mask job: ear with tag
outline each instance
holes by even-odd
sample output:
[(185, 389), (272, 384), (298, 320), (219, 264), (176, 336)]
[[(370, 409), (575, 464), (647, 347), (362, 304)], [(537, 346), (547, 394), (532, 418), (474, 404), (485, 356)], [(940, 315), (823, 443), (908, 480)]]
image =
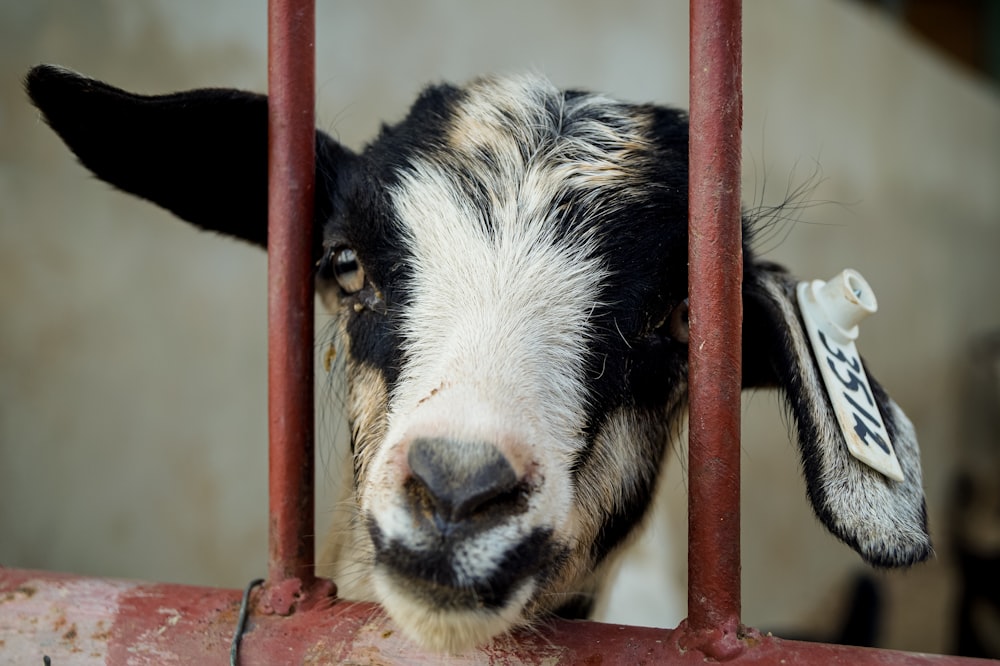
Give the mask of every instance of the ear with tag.
[[(31, 69), (25, 80), (25, 89), (48, 123), (87, 168), (99, 178), (124, 191), (152, 201), (198, 227), (239, 238), (265, 248), (267, 243), (268, 131), (267, 97), (263, 95), (229, 89), (203, 89), (156, 96), (136, 95), (56, 66), (42, 65)], [(329, 215), (334, 176), (351, 154), (323, 133), (317, 132), (316, 220), (323, 221)], [(322, 224), (317, 224), (314, 233), (317, 259), (321, 248)]]
[(897, 481), (869, 466), (850, 453), (845, 435), (826, 387), (799, 310), (795, 281), (780, 266), (760, 262), (749, 265), (744, 281), (744, 387), (775, 386), (782, 391), (794, 420), (808, 496), (817, 516), (832, 533), (856, 550), (868, 563), (880, 567), (908, 566), (926, 559), (933, 553), (928, 531), (918, 446), (913, 426), (900, 408), (865, 369), (872, 394), (902, 472), (902, 481)]

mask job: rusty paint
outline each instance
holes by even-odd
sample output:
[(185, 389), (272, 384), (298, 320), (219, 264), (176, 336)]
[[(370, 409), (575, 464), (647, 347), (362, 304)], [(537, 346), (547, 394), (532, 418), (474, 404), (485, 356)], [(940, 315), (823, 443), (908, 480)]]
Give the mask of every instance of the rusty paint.
[(32, 597), (36, 592), (35, 588), (28, 586), (23, 586), (6, 593), (0, 599), (0, 603), (3, 603), (20, 599)]
[(741, 73), (741, 3), (737, 0), (691, 0), (690, 22), (689, 277), (690, 366), (688, 620), (679, 627), (684, 650), (696, 650), (715, 660), (733, 660), (749, 647), (738, 637), (746, 633), (739, 623), (740, 611), (740, 409), (742, 302), (741, 296), (742, 248), (739, 186), (742, 112)]
[(111, 633), (109, 628), (106, 628), (106, 624), (104, 620), (98, 620), (95, 632), (89, 637), (94, 641), (107, 641), (110, 637)]
[[(38, 589), (32, 597), (12, 595), (12, 601), (0, 606), (0, 640), (4, 663), (36, 663), (46, 653), (55, 665), (125, 664), (226, 663), (241, 591), (166, 584), (148, 584), (110, 579), (92, 579), (65, 574), (0, 568), (0, 597), (12, 592), (23, 583)], [(345, 663), (399, 664), (520, 664), (538, 666), (565, 664), (600, 664), (604, 666), (669, 663), (704, 664), (707, 657), (700, 651), (683, 648), (686, 632), (575, 621), (556, 620), (497, 639), (489, 646), (469, 654), (446, 656), (424, 652), (404, 638), (380, 608), (371, 604), (340, 601), (328, 606), (299, 611), (289, 616), (253, 613), (239, 653), (242, 666), (270, 664), (322, 664)], [(755, 633), (733, 664), (776, 664), (780, 663), (956, 665), (993, 663), (989, 661), (791, 641)], [(65, 618), (77, 633), (71, 646), (60, 642), (67, 629), (54, 632), (50, 622), (29, 623), (30, 617)]]
[(286, 580), (273, 584), (269, 584), (257, 605), (262, 612), (287, 615), (296, 610), (308, 610), (316, 607), (329, 606), (336, 596), (336, 587), (333, 581), (325, 579), (314, 579), (313, 584), (306, 587), (300, 577)]
[(270, 0), (268, 6), (268, 104), (269, 158), (268, 295), (269, 499), (270, 503), (268, 589), (275, 592), (268, 605), (279, 612), (291, 612), (294, 607), (286, 595), (288, 581), (299, 580), (304, 591), (314, 583), (314, 501), (313, 330), (314, 310), (312, 241), (315, 157), (314, 78), (315, 9), (313, 0)]

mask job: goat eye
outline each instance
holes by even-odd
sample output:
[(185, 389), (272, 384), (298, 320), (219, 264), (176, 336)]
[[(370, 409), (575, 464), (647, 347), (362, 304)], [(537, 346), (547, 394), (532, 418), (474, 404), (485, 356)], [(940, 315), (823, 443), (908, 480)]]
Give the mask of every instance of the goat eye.
[(669, 316), (668, 327), (670, 337), (676, 341), (682, 343), (687, 343), (689, 339), (689, 310), (688, 299), (685, 299), (675, 307)]
[(347, 294), (358, 293), (365, 285), (365, 275), (354, 250), (347, 247), (343, 247), (334, 251), (331, 263), (332, 272), (340, 288)]

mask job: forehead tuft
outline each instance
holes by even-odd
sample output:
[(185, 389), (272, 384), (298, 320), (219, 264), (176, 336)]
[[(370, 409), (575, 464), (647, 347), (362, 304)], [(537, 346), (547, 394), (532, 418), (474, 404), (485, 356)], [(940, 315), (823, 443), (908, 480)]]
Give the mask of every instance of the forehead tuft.
[[(665, 146), (657, 138), (659, 126), (656, 106), (626, 104), (598, 94), (561, 90), (539, 75), (479, 78), (461, 88), (446, 86), (428, 87), (403, 122), (385, 132), (374, 156), (382, 165), (396, 218), (404, 228), (412, 224), (412, 215), (433, 209), (441, 224), (470, 223), (491, 233), (504, 229), (586, 242), (625, 225), (637, 230), (637, 210), (652, 208), (664, 192), (663, 164), (677, 161), (673, 144)], [(684, 127), (675, 115), (674, 126)]]
[(496, 77), (479, 79), (469, 84), (453, 108), (445, 128), (446, 159), (457, 160), (467, 168), (473, 163), (490, 165), (502, 176), (515, 177), (521, 172), (532, 169), (548, 169), (552, 178), (562, 179), (566, 185), (587, 189), (611, 185), (639, 185), (651, 157), (650, 116), (648, 108), (625, 104), (600, 95), (558, 89), (542, 76), (526, 75), (517, 77)]

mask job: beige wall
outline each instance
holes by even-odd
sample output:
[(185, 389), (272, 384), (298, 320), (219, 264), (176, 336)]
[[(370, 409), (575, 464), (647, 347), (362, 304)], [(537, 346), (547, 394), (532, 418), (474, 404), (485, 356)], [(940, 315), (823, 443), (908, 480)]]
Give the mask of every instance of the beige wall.
[[(139, 91), (155, 92), (213, 84), (265, 89), (266, 24), (264, 0), (203, 3), (195, 0), (54, 0), (43, 4), (1, 0), (0, 10), (0, 564), (238, 587), (264, 570), (266, 553), (265, 258), (250, 248), (193, 231), (156, 209), (112, 191), (79, 168), (23, 100), (18, 80), (32, 63), (55, 62)], [(860, 346), (876, 374), (913, 418), (922, 441), (932, 527), (942, 543), (945, 496), (965, 415), (957, 393), (963, 349), (981, 332), (1000, 327), (996, 290), (1000, 278), (1000, 101), (996, 90), (946, 63), (871, 12), (833, 0), (748, 2), (745, 12), (745, 201), (774, 203), (819, 167), (824, 179), (806, 199), (851, 204), (808, 207), (770, 255), (804, 277), (827, 278), (847, 265), (862, 271), (876, 290), (882, 311), (864, 324)], [(536, 68), (562, 86), (583, 86), (638, 101), (686, 104), (686, 2), (396, 2), (319, 3), (318, 78), (320, 124), (347, 144), (359, 148), (383, 120), (398, 119), (424, 82)], [(780, 408), (767, 393), (747, 398), (744, 450), (744, 620), (761, 628), (820, 626), (843, 578), (862, 567), (857, 557), (826, 534), (810, 514)], [(683, 465), (673, 464), (665, 486), (669, 515), (660, 517), (646, 558), (667, 586), (651, 593), (646, 573), (630, 578), (635, 597), (612, 617), (672, 626), (683, 613)], [(945, 560), (911, 573), (887, 575), (894, 621), (888, 643), (910, 649), (944, 649), (949, 581)], [(330, 433), (339, 430), (333, 402), (323, 390), (320, 417)], [(335, 476), (336, 461), (324, 449), (320, 475)], [(666, 539), (674, 550), (669, 564), (658, 565)], [(898, 612), (917, 606), (919, 618)]]

